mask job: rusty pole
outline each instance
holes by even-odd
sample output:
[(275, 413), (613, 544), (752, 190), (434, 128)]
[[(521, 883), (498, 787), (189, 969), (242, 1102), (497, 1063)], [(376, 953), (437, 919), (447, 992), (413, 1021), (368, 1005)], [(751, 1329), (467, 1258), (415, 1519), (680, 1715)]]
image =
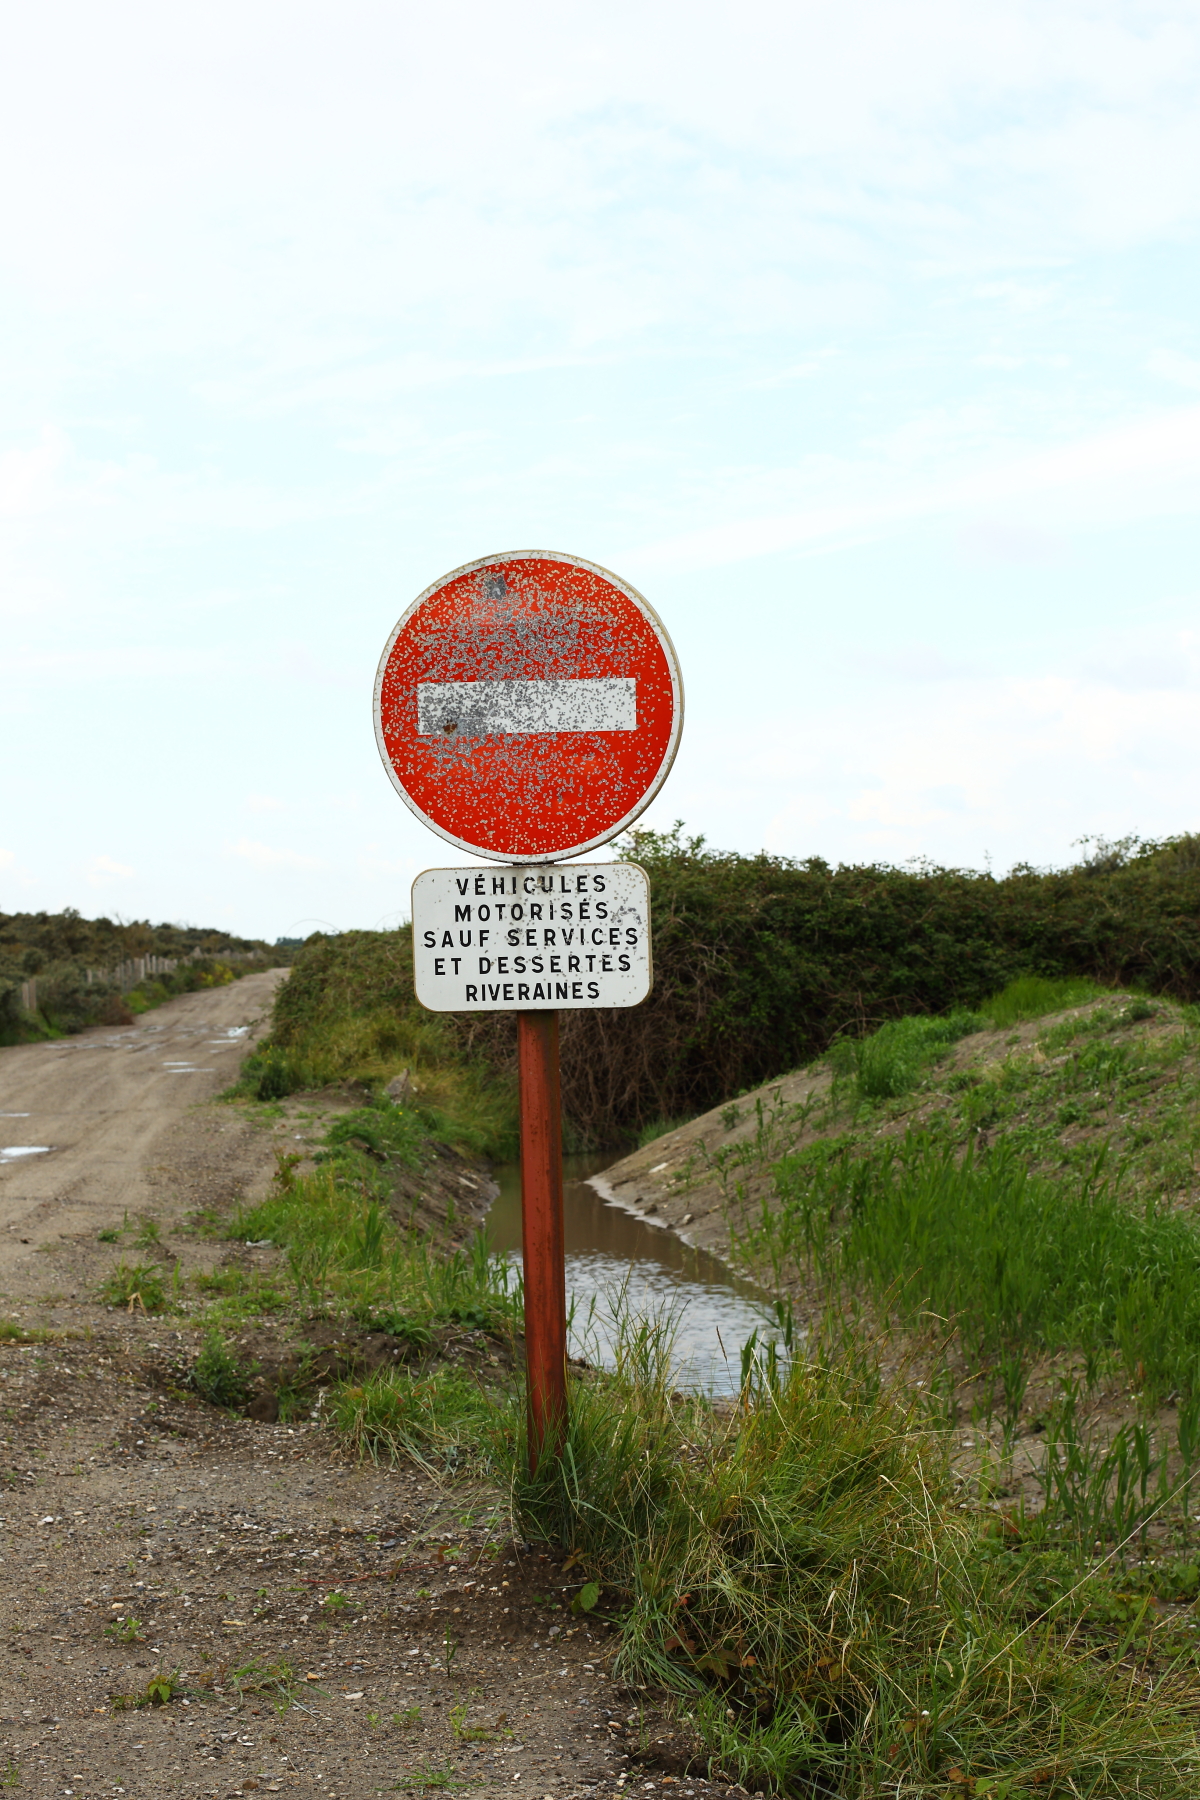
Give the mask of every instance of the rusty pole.
[(556, 1011), (522, 1011), (517, 1013), (524, 1283), (529, 1461), (535, 1471), (543, 1451), (559, 1452), (566, 1423), (566, 1319), (558, 1016)]

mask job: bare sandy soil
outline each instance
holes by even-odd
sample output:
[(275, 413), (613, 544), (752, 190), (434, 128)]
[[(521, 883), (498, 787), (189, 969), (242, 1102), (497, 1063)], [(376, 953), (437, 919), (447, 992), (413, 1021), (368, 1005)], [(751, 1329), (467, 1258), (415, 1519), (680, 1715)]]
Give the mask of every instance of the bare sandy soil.
[(0, 1284), (6, 1292), (46, 1293), (46, 1283), (36, 1255), (47, 1246), (83, 1237), (92, 1242), (104, 1227), (147, 1213), (180, 1219), (195, 1206), (218, 1205), (264, 1181), (274, 1161), (260, 1133), (223, 1109), (196, 1110), (229, 1085), (247, 1048), (263, 1031), (274, 991), (285, 970), (252, 975), (223, 987), (180, 997), (125, 1028), (94, 1028), (74, 1037), (0, 1050)]
[[(514, 1541), (503, 1493), (439, 1479), (417, 1466), (355, 1466), (320, 1425), (230, 1419), (179, 1387), (201, 1335), (185, 1312), (149, 1317), (106, 1309), (96, 1287), (120, 1258), (155, 1257), (186, 1274), (231, 1259), (269, 1263), (275, 1252), (229, 1245), (197, 1230), (196, 1221), (266, 1189), (280, 1148), (305, 1150), (321, 1113), (295, 1104), (258, 1118), (215, 1101), (260, 1031), (279, 971), (171, 1002), (127, 1029), (98, 1029), (61, 1042), (0, 1050), (0, 1318), (14, 1334), (0, 1346), (0, 1786), (48, 1796), (221, 1796), (280, 1791), (350, 1800), (391, 1792), (570, 1797), (656, 1792), (704, 1799), (731, 1786), (686, 1774), (694, 1747), (665, 1726), (649, 1697), (614, 1680), (607, 1627), (565, 1610), (572, 1584), (557, 1563)], [(132, 1235), (143, 1217), (154, 1219), (160, 1241), (133, 1251)], [(163, 1676), (175, 1691), (166, 1705), (145, 1704)], [(98, 1237), (129, 1222), (120, 1244)], [(2, 1155), (46, 1145), (43, 1155)]]
[[(599, 1191), (628, 1209), (673, 1229), (684, 1241), (724, 1259), (729, 1254), (728, 1193), (715, 1168), (714, 1157), (744, 1152), (751, 1157), (758, 1142), (770, 1142), (775, 1156), (814, 1135), (793, 1121), (807, 1104), (814, 1104), (828, 1094), (832, 1078), (825, 1068), (792, 1072), (742, 1096), (735, 1104), (718, 1106), (661, 1136), (608, 1167), (601, 1176), (591, 1178)], [(766, 1157), (737, 1171), (752, 1205), (771, 1189), (770, 1164)], [(776, 1147), (770, 1129), (776, 1118), (787, 1121), (789, 1128)]]

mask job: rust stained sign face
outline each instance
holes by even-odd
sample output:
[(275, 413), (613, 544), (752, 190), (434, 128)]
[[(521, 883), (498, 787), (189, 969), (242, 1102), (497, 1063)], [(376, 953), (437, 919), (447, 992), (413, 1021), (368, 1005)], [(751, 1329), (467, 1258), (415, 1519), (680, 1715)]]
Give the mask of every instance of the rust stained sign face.
[(576, 557), (527, 550), (472, 562), (433, 583), (404, 613), (387, 642), (376, 677), (374, 707), (377, 742), (390, 780), (415, 814), (448, 842), (485, 857), (514, 862), (561, 860), (604, 844), (638, 817), (660, 788), (673, 762), (682, 726), (683, 696), (677, 661), (666, 630), (644, 598), (616, 575)]

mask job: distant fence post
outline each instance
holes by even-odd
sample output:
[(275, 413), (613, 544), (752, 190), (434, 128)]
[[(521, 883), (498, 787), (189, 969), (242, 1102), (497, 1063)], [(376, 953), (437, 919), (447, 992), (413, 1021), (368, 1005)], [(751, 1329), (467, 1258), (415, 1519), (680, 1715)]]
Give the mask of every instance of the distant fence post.
[[(152, 976), (174, 973), (178, 969), (215, 954), (228, 963), (258, 961), (262, 953), (252, 950), (215, 952), (193, 951), (178, 957), (163, 957), (152, 955), (126, 960), (107, 970), (88, 967), (83, 970), (84, 985), (113, 984), (122, 994)], [(31, 978), (19, 984), (21, 1010), (31, 1013), (38, 1011), (38, 978)]]

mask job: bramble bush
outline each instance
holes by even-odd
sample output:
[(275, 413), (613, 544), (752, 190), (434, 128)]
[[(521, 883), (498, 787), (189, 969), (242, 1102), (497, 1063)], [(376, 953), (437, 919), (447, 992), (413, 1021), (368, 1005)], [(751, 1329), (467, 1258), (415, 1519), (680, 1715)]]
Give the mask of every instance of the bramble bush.
[[(1189, 1000), (1200, 997), (1200, 858), (1189, 854), (1192, 839), (1101, 846), (1072, 870), (1046, 872), (1020, 866), (1006, 876), (935, 867), (843, 866), (715, 851), (676, 830), (668, 834), (633, 832), (624, 851), (651, 875), (655, 987), (645, 1004), (632, 1010), (562, 1014), (563, 1105), (579, 1131), (603, 1143), (658, 1117), (690, 1116), (815, 1058), (842, 1037), (858, 1038), (895, 1018), (970, 1009), (1020, 976), (1088, 978), (1103, 985), (1131, 985)], [(457, 1016), (459, 1039), (501, 1069), (516, 1057), (511, 1014)]]
[[(562, 1013), (563, 1105), (578, 1142), (616, 1143), (654, 1120), (690, 1116), (816, 1057), (841, 1038), (860, 1038), (892, 1019), (969, 1010), (1020, 976), (1132, 986), (1189, 1000), (1200, 997), (1200, 839), (1100, 844), (1076, 867), (1054, 872), (1019, 866), (1004, 877), (925, 864), (898, 869), (882, 864), (832, 867), (821, 860), (719, 852), (676, 829), (667, 835), (635, 830), (621, 849), (651, 875), (655, 988), (639, 1008)], [(485, 1151), (511, 1142), (516, 1028), (512, 1014), (431, 1016), (413, 999), (411, 931), (310, 937), (277, 999), (272, 1034), (247, 1078), (263, 1078), (263, 1098), (335, 1078), (384, 1079), (404, 1064), (426, 1081), (423, 1103), (454, 1112), (454, 1096), (473, 1083), (466, 1140)]]

